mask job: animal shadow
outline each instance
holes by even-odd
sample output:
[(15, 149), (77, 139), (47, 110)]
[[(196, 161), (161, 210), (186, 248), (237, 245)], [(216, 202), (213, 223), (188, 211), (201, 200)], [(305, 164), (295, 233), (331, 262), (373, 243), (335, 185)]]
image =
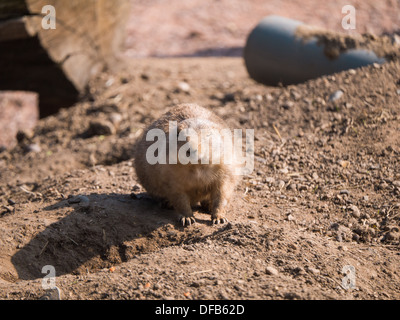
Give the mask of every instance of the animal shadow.
[(168, 234), (174, 234), (177, 216), (174, 211), (160, 208), (158, 203), (147, 197), (133, 198), (129, 195), (119, 194), (100, 194), (92, 193), (79, 200), (62, 200), (55, 204), (43, 208), (44, 212), (51, 211), (55, 214), (63, 208), (69, 207), (73, 209), (69, 214), (48, 226), (34, 237), (22, 248), (12, 256), (11, 260), (17, 271), (20, 279), (27, 280), (40, 278), (46, 276), (42, 272), (42, 268), (47, 265), (53, 266), (57, 276), (72, 273), (78, 274), (87, 272), (91, 270), (108, 267), (128, 260), (139, 253), (152, 251), (163, 246), (174, 244), (175, 239)]

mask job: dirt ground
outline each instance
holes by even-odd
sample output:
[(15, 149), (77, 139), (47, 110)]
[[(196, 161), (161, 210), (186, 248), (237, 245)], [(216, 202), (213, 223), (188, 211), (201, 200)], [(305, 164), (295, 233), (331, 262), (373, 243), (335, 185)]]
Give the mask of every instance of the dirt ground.
[[(170, 58), (176, 56), (239, 55), (247, 32), (267, 13), (280, 14), (339, 31), (336, 17), (331, 13), (341, 9), (340, 2), (321, 8), (313, 1), (263, 1), (265, 9), (256, 10), (262, 1), (254, 0), (246, 7), (239, 1), (230, 1), (229, 10), (222, 11), (227, 1), (218, 0), (212, 16), (206, 2), (185, 2), (186, 8), (174, 12), (175, 1), (135, 1), (137, 18), (131, 21), (126, 53), (128, 57), (153, 57), (129, 61), (124, 71), (111, 73), (104, 72), (91, 82), (88, 93), (77, 105), (39, 121), (34, 130), (19, 132), (17, 147), (0, 151), (0, 299), (40, 299), (45, 293), (42, 284), (44, 266), (53, 265), (56, 272), (56, 284), (64, 299), (400, 299), (400, 64), (399, 60), (343, 72), (287, 87), (268, 87), (250, 80), (241, 57), (218, 57)], [(242, 178), (236, 189), (227, 214), (228, 225), (210, 225), (210, 215), (197, 208), (195, 225), (184, 228), (177, 223), (177, 213), (164, 208), (148, 196), (138, 182), (133, 167), (133, 144), (145, 126), (177, 103), (194, 102), (212, 110), (235, 128), (255, 129), (255, 168), (252, 174)], [(359, 1), (358, 31), (391, 32), (398, 30), (397, 1)], [(196, 20), (186, 12), (196, 12), (202, 19)], [(350, 268), (354, 273), (346, 275), (343, 271)]]
[[(66, 299), (400, 299), (399, 249), (400, 205), (400, 143), (399, 62), (367, 67), (317, 79), (300, 85), (278, 88), (263, 86), (249, 79), (241, 58), (194, 58), (190, 59), (145, 59), (136, 61), (122, 73), (103, 74), (92, 82), (90, 98), (53, 116), (41, 120), (32, 133), (20, 134), (18, 147), (0, 153), (0, 299), (38, 299), (44, 292), (41, 286), (43, 265), (54, 265), (57, 277), (56, 283)], [(132, 145), (142, 128), (170, 107), (181, 102), (196, 102), (211, 109), (235, 127), (255, 129), (255, 171), (249, 176), (243, 177), (229, 206), (227, 225), (210, 226), (210, 216), (203, 212), (196, 213), (197, 223), (187, 228), (178, 226), (175, 211), (162, 208), (146, 195), (136, 179), (132, 164)], [(355, 267), (355, 288), (343, 288), (344, 266)], [(328, 98), (339, 89), (343, 91), (342, 97), (334, 102)]]

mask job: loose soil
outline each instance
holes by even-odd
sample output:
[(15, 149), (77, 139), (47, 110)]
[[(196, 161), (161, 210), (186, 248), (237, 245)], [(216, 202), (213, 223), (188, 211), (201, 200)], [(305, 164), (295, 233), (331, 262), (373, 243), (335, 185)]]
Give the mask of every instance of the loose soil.
[[(63, 299), (400, 299), (400, 159), (400, 65), (397, 60), (316, 79), (300, 85), (276, 88), (261, 85), (248, 78), (242, 58), (136, 59), (121, 73), (103, 73), (92, 81), (86, 98), (73, 107), (41, 120), (32, 132), (19, 132), (17, 147), (0, 153), (0, 299), (39, 299), (44, 293), (41, 285), (44, 265), (54, 265), (56, 272), (56, 284), (62, 292)], [(229, 206), (227, 217), (230, 222), (224, 225), (210, 225), (210, 214), (196, 210), (196, 224), (183, 229), (177, 222), (177, 213), (162, 207), (148, 196), (138, 183), (132, 166), (133, 160), (132, 145), (145, 126), (174, 105), (192, 101), (212, 110), (235, 128), (255, 129), (255, 169), (251, 175), (243, 177)], [(355, 267), (355, 288), (343, 287), (343, 268), (348, 265)], [(338, 100), (330, 98), (338, 89), (344, 93)]]
[(339, 57), (341, 53), (354, 49), (360, 49), (373, 51), (377, 56), (389, 60), (398, 59), (399, 55), (398, 47), (394, 46), (397, 41), (400, 45), (400, 38), (397, 34), (385, 35), (378, 37), (374, 34), (366, 33), (364, 34), (350, 35), (343, 33), (331, 31), (321, 28), (305, 25), (300, 25), (296, 30), (296, 36), (306, 42), (312, 39), (316, 39), (318, 45), (324, 46), (324, 54), (331, 59), (335, 59)]

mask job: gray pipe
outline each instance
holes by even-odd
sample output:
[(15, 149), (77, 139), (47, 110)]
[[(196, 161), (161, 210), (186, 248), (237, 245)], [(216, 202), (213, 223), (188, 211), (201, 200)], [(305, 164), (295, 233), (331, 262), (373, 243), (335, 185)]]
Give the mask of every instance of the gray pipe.
[(324, 53), (324, 49), (323, 45), (319, 45), (315, 37), (305, 41), (295, 35), (297, 27), (304, 24), (302, 22), (277, 16), (268, 16), (262, 20), (252, 31), (248, 37), (244, 51), (244, 58), (246, 67), (250, 76), (257, 81), (269, 85), (277, 85), (281, 83), (284, 85), (300, 83), (313, 78), (334, 73), (340, 71), (359, 67), (374, 63), (383, 63), (386, 59), (380, 58), (372, 51), (361, 49), (351, 49), (342, 53), (335, 59), (329, 59)]

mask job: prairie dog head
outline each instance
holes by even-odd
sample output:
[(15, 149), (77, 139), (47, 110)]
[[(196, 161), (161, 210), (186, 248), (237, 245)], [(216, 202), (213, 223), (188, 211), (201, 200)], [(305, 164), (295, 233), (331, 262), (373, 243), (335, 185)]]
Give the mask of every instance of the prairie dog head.
[(229, 129), (220, 128), (217, 124), (207, 119), (195, 118), (190, 118), (179, 123), (177, 129), (177, 150), (178, 162), (181, 164), (190, 164), (194, 165), (199, 164), (216, 165), (224, 163), (232, 154), (230, 150), (232, 147), (232, 138)]

